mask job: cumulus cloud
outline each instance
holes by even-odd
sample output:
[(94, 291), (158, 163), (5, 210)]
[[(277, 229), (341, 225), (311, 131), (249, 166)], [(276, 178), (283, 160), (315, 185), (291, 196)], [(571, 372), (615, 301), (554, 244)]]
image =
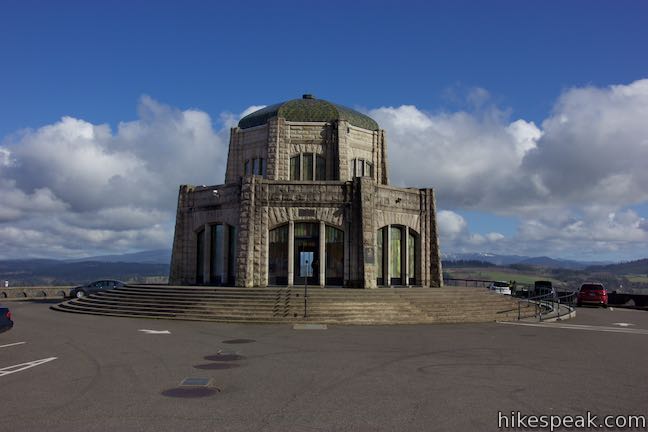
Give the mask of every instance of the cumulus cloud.
[(216, 184), (223, 181), (227, 154), (228, 134), (227, 125), (216, 129), (207, 113), (195, 109), (177, 110), (144, 95), (139, 102), (137, 120), (119, 123), (114, 131), (107, 125), (95, 125), (81, 119), (64, 117), (58, 122), (35, 129), (20, 131), (4, 139), (0, 146), (0, 258), (15, 258), (27, 256), (76, 256), (94, 252), (123, 251), (171, 246), (178, 186), (182, 184)]
[(489, 232), (485, 234), (471, 233), (468, 224), (463, 216), (453, 211), (447, 210), (439, 210), (437, 214), (438, 229), (442, 244), (447, 249), (454, 252), (466, 252), (471, 251), (476, 247), (492, 249), (496, 249), (500, 246), (497, 244), (506, 238), (503, 234), (496, 232)]
[[(458, 111), (428, 112), (411, 105), (378, 108), (367, 111), (387, 131), (391, 182), (398, 186), (435, 187), (440, 208), (438, 218), (444, 251), (471, 250), (564, 256), (576, 253), (627, 253), (638, 250), (648, 251), (648, 221), (630, 207), (648, 202), (648, 121), (648, 80), (641, 80), (623, 86), (569, 88), (561, 94), (547, 118), (539, 123), (511, 116), (511, 112), (492, 103), (488, 90), (477, 88), (465, 94), (468, 108)], [(138, 106), (138, 119), (111, 126), (93, 124), (78, 118), (64, 117), (56, 123), (14, 133), (0, 141), (0, 259), (33, 256), (76, 256), (92, 253), (121, 252), (170, 246), (173, 232), (177, 191), (180, 184), (219, 184), (224, 178), (229, 130), (242, 116), (264, 106), (253, 105), (240, 114), (223, 111), (215, 120), (199, 109), (178, 110), (143, 95)], [(504, 236), (495, 229), (473, 233), (461, 213), (462, 209), (516, 217), (519, 221), (518, 232)]]
[[(511, 120), (508, 112), (488, 103), (488, 93), (479, 89), (468, 94), (468, 99), (475, 108), (470, 111), (427, 113), (413, 106), (385, 107), (369, 111), (388, 132), (392, 182), (401, 185), (430, 186), (436, 188), (439, 203), (443, 208), (485, 211), (518, 217), (521, 221), (520, 230), (511, 244), (520, 250), (519, 241), (534, 245), (536, 253), (554, 250), (563, 253), (585, 247), (595, 250), (612, 249), (629, 251), (645, 239), (645, 220), (627, 208), (648, 201), (648, 172), (645, 168), (648, 155), (648, 80), (644, 79), (625, 85), (616, 85), (604, 88), (588, 87), (567, 89), (559, 98), (549, 116), (538, 126), (534, 122), (522, 119)], [(474, 244), (484, 243), (489, 236), (471, 234)], [(457, 227), (446, 214), (439, 222)]]

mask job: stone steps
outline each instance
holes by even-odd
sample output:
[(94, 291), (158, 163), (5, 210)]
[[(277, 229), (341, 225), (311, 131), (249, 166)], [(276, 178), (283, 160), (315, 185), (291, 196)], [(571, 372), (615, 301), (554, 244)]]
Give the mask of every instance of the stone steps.
[(229, 287), (202, 287), (146, 286), (138, 285), (119, 288), (68, 301), (51, 307), (59, 311), (100, 315), (229, 322), (277, 323), (282, 322), (312, 322), (336, 324), (403, 324), (459, 322), (480, 322), (517, 319), (517, 300), (489, 292), (481, 288), (463, 287), (441, 288), (384, 288), (369, 290), (313, 287), (308, 289), (308, 319), (303, 319), (304, 291), (298, 287), (243, 288)]

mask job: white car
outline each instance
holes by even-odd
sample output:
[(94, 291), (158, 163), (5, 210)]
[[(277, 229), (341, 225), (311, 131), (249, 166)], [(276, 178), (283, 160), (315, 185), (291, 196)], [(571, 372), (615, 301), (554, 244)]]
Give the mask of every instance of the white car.
[(493, 291), (499, 294), (510, 295), (511, 295), (511, 290), (510, 285), (508, 282), (502, 281), (495, 281), (489, 286), (489, 290)]

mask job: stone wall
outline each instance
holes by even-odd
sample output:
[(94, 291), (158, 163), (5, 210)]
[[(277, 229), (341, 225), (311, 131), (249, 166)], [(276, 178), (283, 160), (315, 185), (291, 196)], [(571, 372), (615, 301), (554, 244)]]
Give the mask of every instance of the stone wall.
[[(322, 221), (343, 230), (345, 234), (345, 280), (352, 286), (376, 287), (377, 265), (375, 261), (377, 229), (389, 225), (402, 225), (419, 234), (421, 259), (416, 271), (416, 278), (423, 286), (439, 286), (442, 282), (434, 197), (432, 189), (402, 189), (388, 186), (388, 173), (385, 131), (371, 131), (356, 127), (343, 120), (330, 123), (316, 122), (290, 122), (276, 117), (268, 120), (268, 124), (246, 129), (232, 128), (231, 133), (225, 185), (202, 187), (180, 186), (170, 279), (171, 284), (196, 284), (196, 247), (198, 230), (205, 229), (205, 250), (209, 250), (211, 224), (224, 223), (237, 228), (236, 285), (245, 287), (266, 286), (268, 282), (268, 232), (276, 226), (297, 221)], [(325, 156), (327, 168), (327, 182), (290, 181), (290, 157), (300, 153), (313, 153)], [(374, 169), (374, 178), (352, 178), (348, 162), (357, 158), (372, 162)], [(243, 176), (244, 162), (253, 158), (266, 158), (267, 176)], [(209, 258), (205, 256), (204, 277), (208, 281)]]
[[(210, 225), (217, 222), (239, 228), (239, 204), (240, 188), (238, 184), (231, 185), (218, 185), (199, 187), (188, 185), (181, 186), (179, 192), (175, 231), (169, 280), (170, 284), (187, 285), (196, 284), (196, 251), (197, 233), (204, 228), (208, 234)], [(209, 251), (210, 236), (206, 235), (205, 249)], [(209, 266), (204, 266), (206, 273)]]

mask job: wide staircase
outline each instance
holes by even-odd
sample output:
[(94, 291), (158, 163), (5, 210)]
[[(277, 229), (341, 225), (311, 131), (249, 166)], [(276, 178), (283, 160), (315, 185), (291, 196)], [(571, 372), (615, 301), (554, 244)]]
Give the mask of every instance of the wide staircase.
[[(122, 287), (71, 300), (51, 307), (55, 310), (76, 313), (117, 316), (167, 319), (265, 323), (304, 322), (335, 324), (402, 324), (480, 322), (513, 320), (518, 318), (518, 302), (510, 297), (492, 293), (485, 289), (472, 287), (375, 289), (309, 288), (304, 318), (304, 287), (239, 288), (150, 285), (128, 285)], [(521, 312), (523, 317), (533, 315), (533, 310), (526, 308)]]

